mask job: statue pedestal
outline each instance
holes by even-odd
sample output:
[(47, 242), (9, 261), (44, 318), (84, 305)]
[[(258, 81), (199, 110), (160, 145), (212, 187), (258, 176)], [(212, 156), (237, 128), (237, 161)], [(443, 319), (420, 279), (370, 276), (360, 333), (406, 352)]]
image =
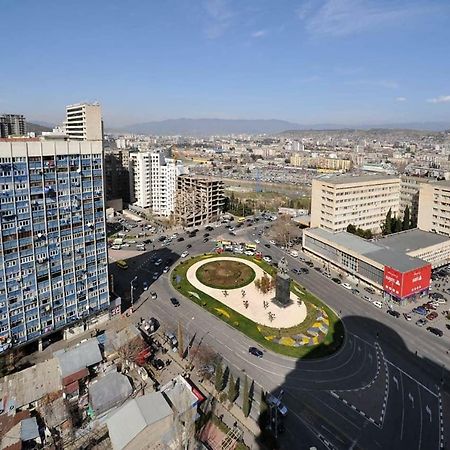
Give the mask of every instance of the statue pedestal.
[(285, 307), (291, 305), (293, 302), (290, 297), (290, 284), (291, 280), (289, 276), (284, 273), (280, 273), (282, 274), (277, 274), (275, 287), (276, 289), (275, 297), (272, 301), (281, 307)]

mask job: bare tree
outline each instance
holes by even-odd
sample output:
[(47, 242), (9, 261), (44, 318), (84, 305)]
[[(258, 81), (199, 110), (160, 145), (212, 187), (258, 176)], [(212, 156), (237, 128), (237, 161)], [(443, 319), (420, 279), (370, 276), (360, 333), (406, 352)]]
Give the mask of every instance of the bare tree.
[(271, 227), (270, 234), (277, 243), (283, 246), (287, 247), (291, 244), (292, 240), (301, 236), (302, 235), (301, 231), (298, 226), (293, 223), (290, 216), (286, 215), (280, 215), (279, 217)]

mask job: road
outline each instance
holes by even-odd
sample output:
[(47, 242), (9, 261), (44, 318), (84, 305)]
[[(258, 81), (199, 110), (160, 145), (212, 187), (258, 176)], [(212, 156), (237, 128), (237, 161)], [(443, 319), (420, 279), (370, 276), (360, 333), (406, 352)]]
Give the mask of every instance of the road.
[[(187, 333), (218, 351), (232, 370), (239, 374), (245, 373), (256, 382), (259, 388), (276, 393), (282, 388), (284, 392), (283, 402), (290, 408), (285, 424), (287, 430), (280, 437), (283, 448), (303, 449), (314, 445), (318, 448), (411, 449), (439, 449), (447, 441), (447, 427), (441, 428), (441, 416), (444, 424), (448, 414), (448, 391), (450, 380), (447, 370), (450, 360), (446, 352), (450, 347), (449, 337), (438, 338), (409, 322), (394, 318), (312, 270), (306, 275), (292, 275), (295, 279), (333, 308), (342, 318), (346, 331), (346, 340), (339, 352), (325, 359), (300, 361), (267, 351), (261, 360), (248, 355), (248, 347), (254, 344), (251, 340), (187, 299), (182, 299), (169, 283), (169, 274), (161, 274), (155, 282), (150, 279), (155, 271), (160, 272), (169, 258), (174, 264), (189, 243), (193, 254), (211, 251), (213, 245), (211, 241), (203, 243), (203, 231), (195, 238), (172, 244), (168, 247), (134, 256), (128, 260), (131, 269), (121, 272), (114, 266), (111, 271), (115, 276), (117, 290), (125, 299), (129, 297), (130, 281), (137, 275), (135, 298), (140, 298), (136, 313), (137, 317), (152, 315), (158, 317), (165, 326), (174, 330), (179, 320), (184, 324)], [(236, 241), (253, 239), (254, 228), (244, 227), (237, 232)], [(263, 253), (270, 254), (276, 262), (285, 254), (281, 249), (272, 246)], [(230, 239), (225, 229), (219, 228), (210, 233), (210, 239), (220, 236)], [(180, 308), (174, 308), (167, 299), (174, 295), (181, 300)], [(152, 281), (149, 291), (141, 291), (144, 280)], [(155, 268), (151, 261), (155, 256), (165, 261)], [(290, 259), (291, 267), (301, 267), (303, 263)], [(157, 300), (148, 299), (152, 290), (158, 294)], [(261, 244), (267, 243), (263, 237)]]

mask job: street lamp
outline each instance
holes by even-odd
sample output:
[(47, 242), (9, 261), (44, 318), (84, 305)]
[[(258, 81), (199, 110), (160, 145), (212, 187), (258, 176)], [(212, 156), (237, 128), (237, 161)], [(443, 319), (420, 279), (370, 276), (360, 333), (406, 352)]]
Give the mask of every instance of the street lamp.
[(131, 303), (131, 307), (132, 307), (134, 302), (133, 301), (134, 282), (135, 282), (138, 277), (136, 276), (131, 280), (130, 285), (130, 293)]
[(195, 317), (192, 317), (188, 324), (186, 328), (186, 335), (188, 338), (188, 349), (187, 358), (188, 364), (189, 366), (190, 354), (190, 346), (189, 329), (191, 324), (194, 319), (195, 321)]

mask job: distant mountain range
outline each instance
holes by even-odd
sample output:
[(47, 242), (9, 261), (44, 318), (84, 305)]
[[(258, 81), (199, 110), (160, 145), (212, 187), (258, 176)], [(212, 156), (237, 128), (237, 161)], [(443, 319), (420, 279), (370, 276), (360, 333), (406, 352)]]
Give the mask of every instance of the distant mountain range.
[(52, 131), (52, 128), (54, 127), (44, 125), (40, 123), (34, 123), (28, 122), (26, 123), (27, 129), (27, 131), (37, 133), (35, 134), (40, 134), (43, 132)]
[(346, 126), (341, 124), (334, 124), (330, 123), (326, 124), (304, 125), (286, 121), (273, 119), (269, 120), (211, 119), (171, 119), (160, 121), (155, 121), (129, 125), (124, 127), (106, 130), (107, 132), (158, 135), (178, 135), (203, 136), (218, 135), (241, 134), (275, 134), (288, 131), (327, 130), (358, 129), (365, 130), (377, 128), (388, 129), (405, 129), (429, 131), (442, 131), (450, 129), (450, 122), (425, 122), (421, 123), (417, 122), (390, 124), (370, 124), (357, 126), (353, 125)]

